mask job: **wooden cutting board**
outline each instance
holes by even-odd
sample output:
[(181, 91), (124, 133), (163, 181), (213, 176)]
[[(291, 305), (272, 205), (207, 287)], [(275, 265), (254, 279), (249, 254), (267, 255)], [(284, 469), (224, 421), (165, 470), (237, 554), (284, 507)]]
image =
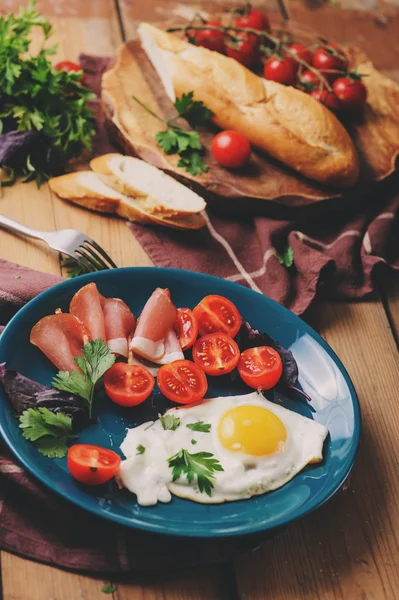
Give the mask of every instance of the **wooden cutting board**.
[[(344, 123), (356, 144), (361, 159), (361, 174), (357, 184), (343, 193), (304, 178), (263, 153), (254, 151), (249, 164), (239, 171), (230, 171), (221, 167), (213, 160), (209, 150), (212, 139), (218, 129), (208, 128), (201, 131), (201, 139), (206, 149), (205, 158), (210, 167), (209, 171), (199, 176), (193, 176), (177, 166), (178, 159), (177, 155), (167, 155), (159, 148), (154, 136), (163, 126), (136, 103), (131, 97), (136, 96), (155, 112), (167, 118), (175, 115), (175, 110), (165, 93), (158, 77), (138, 41), (132, 41), (122, 46), (117, 55), (115, 64), (103, 77), (102, 98), (106, 121), (112, 138), (117, 141), (126, 153), (135, 155), (165, 170), (203, 195), (211, 206), (233, 213), (244, 213), (267, 214), (273, 216), (290, 216), (306, 209), (307, 213), (344, 207), (373, 190), (375, 185), (393, 173), (399, 150), (399, 85), (376, 70), (364, 54), (355, 47), (346, 47), (351, 66), (359, 66), (359, 71), (367, 75), (368, 101), (363, 117), (351, 122)], [(302, 40), (310, 33), (301, 31), (294, 36)]]

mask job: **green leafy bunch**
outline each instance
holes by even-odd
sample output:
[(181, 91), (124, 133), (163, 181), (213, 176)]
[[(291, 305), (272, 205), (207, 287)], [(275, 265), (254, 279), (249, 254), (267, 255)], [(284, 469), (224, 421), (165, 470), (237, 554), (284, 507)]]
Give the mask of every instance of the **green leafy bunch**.
[[(37, 151), (27, 150), (23, 156), (18, 155), (18, 163), (1, 165), (10, 168), (16, 167), (18, 174), (24, 175), (26, 181), (34, 178), (39, 185), (55, 172), (60, 172), (64, 163), (68, 160), (79, 155), (83, 149), (91, 150), (92, 138), (95, 131), (92, 111), (87, 106), (86, 101), (95, 97), (90, 90), (81, 84), (82, 72), (69, 72), (55, 69), (48, 58), (56, 52), (56, 45), (46, 47), (46, 43), (53, 32), (50, 22), (36, 10), (35, 0), (30, 0), (26, 7), (22, 7), (17, 15), (11, 14), (0, 17), (0, 134), (15, 130), (19, 132), (35, 131), (40, 135), (40, 143), (37, 147)], [(32, 29), (37, 27), (42, 30), (44, 41), (39, 51), (34, 56), (30, 51)]]

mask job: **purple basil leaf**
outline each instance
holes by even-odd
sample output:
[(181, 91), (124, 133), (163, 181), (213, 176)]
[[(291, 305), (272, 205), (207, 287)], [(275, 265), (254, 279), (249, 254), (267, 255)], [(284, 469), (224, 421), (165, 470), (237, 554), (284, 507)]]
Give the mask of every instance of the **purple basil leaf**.
[(82, 400), (75, 395), (60, 391), (54, 388), (49, 388), (39, 383), (24, 376), (16, 371), (5, 368), (5, 362), (0, 365), (0, 381), (3, 385), (6, 393), (16, 413), (20, 414), (29, 408), (37, 408), (44, 407), (55, 413), (61, 411), (72, 418), (74, 427), (81, 428), (89, 423), (88, 413)]
[(0, 136), (0, 164), (14, 164), (17, 159), (22, 155), (26, 157), (29, 153), (38, 143), (41, 136), (37, 131), (30, 130), (25, 132), (15, 131), (10, 131), (1, 135)]
[(281, 344), (277, 342), (266, 333), (261, 333), (257, 330), (251, 327), (249, 323), (244, 321), (240, 330), (238, 341), (239, 346), (242, 351), (246, 349), (261, 346), (269, 346), (275, 349), (280, 355), (283, 365), (283, 371), (280, 382), (288, 386), (295, 386), (298, 379), (298, 367), (295, 359), (291, 351), (284, 348)]

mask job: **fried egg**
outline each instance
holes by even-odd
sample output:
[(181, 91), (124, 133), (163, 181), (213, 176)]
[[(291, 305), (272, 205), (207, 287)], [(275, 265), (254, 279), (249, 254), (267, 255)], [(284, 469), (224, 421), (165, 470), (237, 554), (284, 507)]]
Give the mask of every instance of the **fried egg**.
[[(167, 411), (164, 416), (176, 417), (180, 420), (176, 430), (164, 429), (161, 420), (146, 423), (129, 430), (120, 448), (127, 459), (121, 463), (119, 478), (122, 485), (135, 494), (140, 505), (148, 506), (171, 501), (172, 494), (201, 503), (219, 503), (249, 498), (281, 487), (308, 465), (322, 460), (323, 443), (329, 431), (321, 424), (269, 401), (260, 393), (254, 392), (247, 395), (214, 398), (195, 405), (173, 408)], [(190, 482), (184, 472), (173, 482), (173, 470), (167, 461), (183, 449), (192, 454), (206, 452), (219, 462), (222, 470), (212, 471), (211, 481), (213, 488), (200, 491), (196, 475)]]

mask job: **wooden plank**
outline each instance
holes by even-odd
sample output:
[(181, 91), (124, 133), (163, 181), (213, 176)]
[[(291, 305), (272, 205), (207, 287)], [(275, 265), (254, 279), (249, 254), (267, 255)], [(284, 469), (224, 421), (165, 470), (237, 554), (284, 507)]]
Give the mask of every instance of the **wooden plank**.
[(340, 492), (322, 508), (264, 544), (260, 550), (244, 557), (236, 562), (237, 583), (242, 600), (337, 600), (365, 600), (386, 600), (399, 597), (399, 582), (397, 574), (399, 506), (398, 455), (393, 450), (397, 444), (399, 428), (399, 415), (397, 409), (397, 383), (399, 375), (398, 353), (381, 302), (374, 300), (362, 304), (318, 303), (309, 315), (311, 324), (317, 328), (338, 354), (351, 375), (359, 396), (363, 420), (363, 432), (360, 450), (348, 489)]

